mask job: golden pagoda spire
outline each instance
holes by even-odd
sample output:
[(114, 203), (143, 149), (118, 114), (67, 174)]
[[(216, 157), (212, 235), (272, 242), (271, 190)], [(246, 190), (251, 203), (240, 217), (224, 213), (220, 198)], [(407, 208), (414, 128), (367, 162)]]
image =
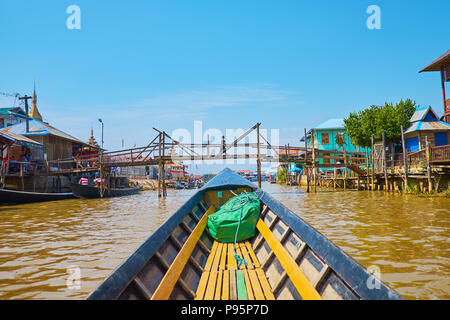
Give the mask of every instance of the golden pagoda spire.
[(99, 147), (99, 146), (94, 137), (93, 133), (93, 129), (91, 126), (91, 136), (89, 140), (88, 139), (88, 144), (95, 147)]
[(31, 117), (40, 121), (44, 121), (42, 119), (42, 117), (37, 108), (37, 96), (35, 90), (35, 85), (34, 88), (32, 103), (32, 107), (28, 114)]

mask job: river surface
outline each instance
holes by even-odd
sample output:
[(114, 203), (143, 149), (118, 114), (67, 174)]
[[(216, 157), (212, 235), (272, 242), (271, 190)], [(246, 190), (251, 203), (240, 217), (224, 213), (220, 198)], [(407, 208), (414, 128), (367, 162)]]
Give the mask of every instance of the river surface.
[[(156, 191), (145, 191), (138, 195), (110, 199), (70, 200), (26, 205), (0, 206), (0, 299), (84, 299), (94, 289), (160, 225), (197, 190), (169, 190), (167, 199), (158, 199)], [(381, 279), (407, 299), (450, 299), (450, 199), (421, 197), (379, 192), (352, 191), (305, 193), (304, 189), (263, 183), (263, 188), (327, 237), (366, 268), (376, 266), (381, 271)], [(71, 281), (72, 275), (80, 275), (80, 283)]]

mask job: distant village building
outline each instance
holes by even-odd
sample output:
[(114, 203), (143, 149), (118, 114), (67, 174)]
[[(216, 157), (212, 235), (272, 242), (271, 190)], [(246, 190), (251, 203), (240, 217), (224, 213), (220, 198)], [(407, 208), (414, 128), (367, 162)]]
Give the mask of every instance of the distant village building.
[[(307, 146), (310, 147), (312, 146), (311, 141), (311, 133), (314, 137), (314, 145), (316, 149), (323, 150), (336, 150), (343, 151), (344, 149), (349, 152), (355, 152), (359, 151), (359, 147), (352, 144), (349, 136), (347, 135), (343, 118), (337, 118), (333, 119), (330, 119), (318, 125), (307, 132)], [(336, 142), (336, 135), (344, 135), (345, 145), (341, 148)], [(305, 136), (300, 141), (305, 142)]]
[(425, 149), (426, 145), (425, 139), (428, 139), (429, 144), (432, 146), (441, 146), (448, 145), (450, 140), (450, 124), (439, 120), (439, 118), (431, 107), (432, 106), (425, 106), (417, 109), (410, 120), (411, 123), (409, 128), (405, 132), (405, 136), (406, 148), (408, 152), (418, 151), (422, 149)]
[(29, 122), (29, 132), (26, 131), (26, 123), (24, 122), (3, 129), (3, 131), (21, 135), (32, 139), (43, 145), (43, 150), (33, 150), (33, 159), (44, 159), (49, 160), (66, 159), (71, 158), (87, 144), (76, 138), (48, 124), (32, 118)]
[(29, 112), (28, 131), (27, 130), (26, 117), (24, 112), (20, 108), (9, 111), (9, 115), (13, 117), (15, 123), (7, 123), (7, 127), (3, 128), (0, 132), (26, 137), (36, 142), (41, 146), (38, 148), (29, 148), (29, 150), (24, 150), (25, 146), (21, 149), (13, 148), (8, 152), (18, 160), (27, 154), (31, 154), (32, 160), (52, 160), (72, 158), (81, 152), (83, 148), (92, 146), (42, 121), (42, 117), (37, 108), (37, 97), (34, 91), (32, 108)]
[(418, 72), (440, 72), (441, 78), (441, 84), (443, 100), (444, 115), (442, 120), (445, 122), (450, 123), (450, 99), (446, 99), (446, 88), (445, 84), (450, 81), (450, 50), (447, 50), (445, 53), (436, 59), (424, 68)]
[(19, 107), (11, 107), (7, 108), (0, 108), (0, 129), (19, 123), (24, 122), (26, 117), (25, 112)]
[[(307, 147), (312, 148), (311, 137), (312, 135), (314, 138), (314, 148), (320, 150), (325, 150), (329, 151), (334, 150), (350, 152), (357, 152), (361, 149), (357, 146), (352, 144), (349, 136), (347, 135), (343, 118), (334, 118), (326, 121), (314, 127), (307, 132), (306, 141), (307, 139)], [(336, 135), (342, 135), (344, 139), (345, 143), (341, 148), (336, 142)], [(319, 164), (334, 163), (334, 160), (326, 159), (319, 159)], [(305, 137), (302, 137), (300, 141), (305, 143)]]

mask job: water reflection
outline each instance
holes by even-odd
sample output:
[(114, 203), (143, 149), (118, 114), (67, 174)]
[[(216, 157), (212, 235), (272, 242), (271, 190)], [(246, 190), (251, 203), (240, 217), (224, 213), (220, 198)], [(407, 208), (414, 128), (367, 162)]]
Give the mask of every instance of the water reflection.
[[(113, 199), (72, 200), (15, 206), (0, 207), (0, 299), (65, 299), (84, 298), (113, 270), (126, 258), (158, 227), (193, 194), (196, 190), (168, 190), (168, 199), (158, 199), (157, 192), (147, 191), (137, 195)], [(279, 186), (265, 183), (263, 188), (321, 232), (364, 266), (376, 265), (380, 267), (382, 279), (407, 299), (450, 299), (449, 239), (447, 234), (450, 226), (449, 210), (450, 199), (422, 198), (377, 192), (321, 192), (308, 194), (299, 188)], [(81, 273), (81, 289), (69, 290), (66, 285), (68, 266), (79, 266)]]

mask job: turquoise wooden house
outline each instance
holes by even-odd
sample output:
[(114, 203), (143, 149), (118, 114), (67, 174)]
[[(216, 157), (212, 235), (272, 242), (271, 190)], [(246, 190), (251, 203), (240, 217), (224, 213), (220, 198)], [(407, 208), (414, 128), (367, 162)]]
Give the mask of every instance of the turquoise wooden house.
[[(314, 127), (307, 132), (306, 141), (307, 139), (307, 146), (311, 148), (311, 136), (315, 137), (314, 138), (314, 145), (316, 149), (323, 150), (334, 150), (351, 152), (366, 151), (361, 148), (352, 144), (349, 137), (346, 133), (345, 126), (343, 118), (336, 118), (334, 119), (330, 119)], [(336, 142), (336, 135), (344, 135), (345, 144), (341, 148)], [(305, 137), (302, 137), (301, 142), (305, 142)], [(323, 164), (323, 159), (319, 159), (320, 163)], [(332, 160), (328, 163), (334, 163), (334, 160)]]

